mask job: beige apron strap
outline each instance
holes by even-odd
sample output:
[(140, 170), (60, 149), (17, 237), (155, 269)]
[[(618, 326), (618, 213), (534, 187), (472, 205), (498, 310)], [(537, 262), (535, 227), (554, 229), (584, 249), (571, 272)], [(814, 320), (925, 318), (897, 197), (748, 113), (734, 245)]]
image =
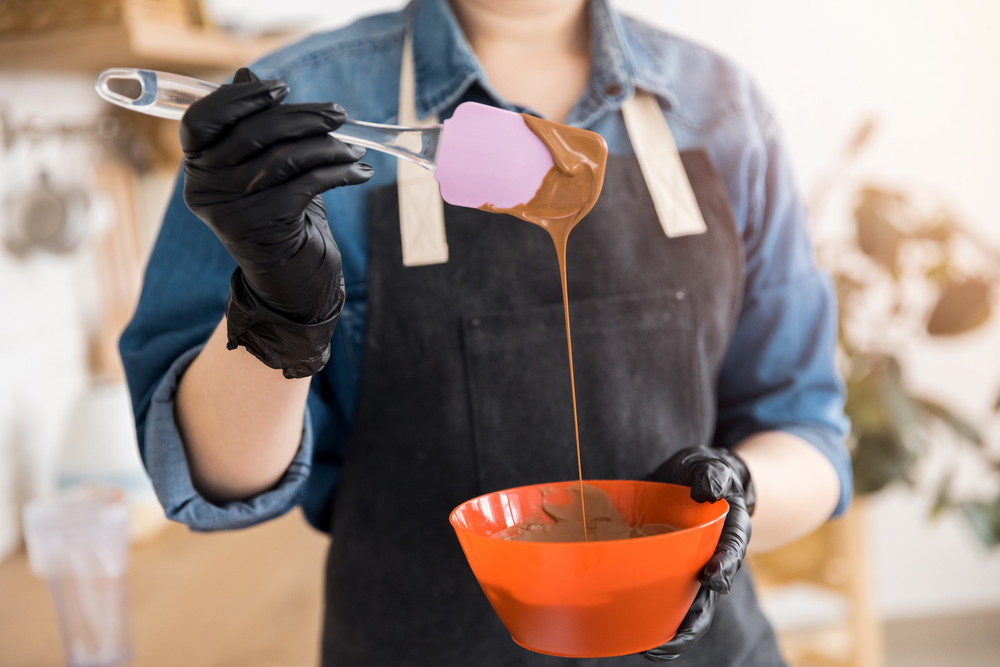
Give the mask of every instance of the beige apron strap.
[[(448, 248), (445, 229), (443, 206), (438, 184), (432, 172), (409, 161), (399, 159), (397, 163), (398, 196), (402, 255), (403, 265), (408, 267), (444, 263), (448, 262)], [(433, 125), (438, 123), (436, 114), (424, 119), (416, 118), (415, 101), (415, 86), (411, 35), (407, 30), (404, 41), (400, 80), (398, 123), (403, 126)]]
[(622, 112), (627, 131), (661, 224), (667, 236), (671, 238), (704, 233), (707, 228), (679, 155), (674, 139), (656, 99), (652, 94), (636, 89), (635, 95), (622, 105)]
[[(653, 95), (639, 89), (621, 108), (627, 131), (661, 224), (667, 236), (671, 238), (704, 233), (707, 228), (687, 177), (672, 135), (656, 99)], [(447, 263), (448, 249), (444, 220), (443, 206), (438, 185), (431, 172), (407, 160), (397, 160), (397, 175), (403, 266), (416, 266)], [(436, 115), (418, 120), (415, 108), (415, 82), (412, 53), (412, 38), (408, 32), (405, 36), (401, 68), (398, 121), (401, 126), (437, 125)]]

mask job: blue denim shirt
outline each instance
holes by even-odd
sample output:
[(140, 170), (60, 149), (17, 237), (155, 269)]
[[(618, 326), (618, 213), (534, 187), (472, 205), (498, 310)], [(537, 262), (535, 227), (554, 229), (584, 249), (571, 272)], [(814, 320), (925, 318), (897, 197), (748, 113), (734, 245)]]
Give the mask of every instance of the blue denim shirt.
[[(633, 154), (619, 108), (637, 86), (657, 96), (679, 149), (704, 148), (724, 181), (746, 250), (745, 294), (740, 317), (719, 379), (716, 445), (730, 446), (756, 431), (777, 429), (796, 434), (817, 447), (835, 465), (842, 486), (837, 514), (848, 506), (852, 488), (850, 460), (844, 439), (849, 425), (843, 413), (844, 389), (834, 364), (837, 310), (831, 280), (815, 266), (806, 227), (806, 216), (772, 112), (747, 75), (715, 53), (616, 13), (606, 0), (590, 0), (592, 62), (589, 85), (570, 113), (568, 123), (602, 133), (613, 154)], [(198, 530), (239, 528), (277, 516), (302, 502), (307, 516), (321, 530), (347, 447), (358, 398), (365, 330), (369, 190), (395, 182), (395, 159), (371, 150), (366, 157), (376, 174), (367, 184), (333, 190), (324, 195), (330, 226), (342, 252), (347, 301), (333, 338), (331, 359), (324, 371), (326, 383), (314, 381), (308, 400), (301, 445), (289, 469), (276, 487), (248, 500), (217, 505), (207, 501), (194, 489), (174, 416), (174, 398), (178, 380), (223, 316), (234, 262), (209, 229), (186, 208), (180, 177), (149, 261), (137, 313), (119, 341), (135, 413), (140, 449), (155, 489), (169, 517)], [(474, 100), (521, 112), (493, 91), (445, 0), (415, 0), (403, 11), (368, 17), (340, 30), (314, 35), (265, 57), (251, 67), (262, 78), (282, 78), (291, 88), (287, 102), (337, 101), (352, 118), (392, 124), (397, 118), (399, 74), (405, 26), (412, 25), (417, 115), (448, 118), (459, 102)]]

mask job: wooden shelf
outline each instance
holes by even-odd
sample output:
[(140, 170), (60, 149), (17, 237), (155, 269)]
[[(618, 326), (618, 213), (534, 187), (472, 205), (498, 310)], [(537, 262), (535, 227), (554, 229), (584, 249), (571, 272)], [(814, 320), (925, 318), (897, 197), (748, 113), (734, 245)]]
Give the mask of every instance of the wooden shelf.
[(160, 20), (146, 12), (130, 11), (127, 1), (118, 19), (112, 23), (88, 25), (22, 32), (6, 32), (0, 35), (0, 69), (11, 69), (45, 71), (71, 71), (95, 73), (109, 67), (138, 67), (192, 74), (209, 70), (235, 70), (294, 38), (293, 34), (248, 38), (235, 36), (209, 26), (183, 24), (176, 21)]

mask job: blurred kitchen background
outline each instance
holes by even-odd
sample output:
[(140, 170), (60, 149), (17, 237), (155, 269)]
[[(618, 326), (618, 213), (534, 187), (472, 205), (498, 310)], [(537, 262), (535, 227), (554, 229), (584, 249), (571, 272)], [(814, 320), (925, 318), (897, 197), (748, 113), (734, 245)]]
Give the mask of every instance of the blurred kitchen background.
[[(851, 513), (808, 539), (752, 563), (788, 659), (794, 666), (998, 665), (1000, 650), (1000, 318), (1000, 60), (1000, 4), (993, 0), (617, 0), (620, 10), (724, 52), (751, 71), (775, 106), (810, 210), (818, 259), (834, 274), (842, 300), (842, 364), (849, 383), (859, 497)], [(115, 342), (135, 303), (141, 272), (180, 162), (175, 123), (120, 112), (102, 103), (93, 91), (93, 76), (107, 66), (145, 66), (222, 81), (239, 66), (305, 32), (335, 28), (359, 16), (402, 7), (399, 0), (0, 0), (0, 666), (61, 665), (58, 629), (45, 584), (29, 575), (19, 527), (23, 503), (83, 481), (123, 487), (132, 509), (132, 617), (136, 665), (311, 665), (317, 661), (324, 538), (307, 528), (298, 513), (259, 528), (222, 535), (195, 535), (166, 524), (140, 468)]]

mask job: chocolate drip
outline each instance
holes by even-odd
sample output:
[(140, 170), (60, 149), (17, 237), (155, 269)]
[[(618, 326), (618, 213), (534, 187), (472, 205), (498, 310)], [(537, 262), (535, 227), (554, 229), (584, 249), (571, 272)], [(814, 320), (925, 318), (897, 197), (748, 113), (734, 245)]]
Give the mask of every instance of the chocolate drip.
[(590, 508), (585, 525), (587, 541), (603, 541), (629, 539), (662, 534), (679, 530), (674, 526), (660, 523), (642, 524), (642, 517), (632, 526), (614, 506), (610, 497), (604, 490), (590, 485), (583, 484), (583, 497), (576, 488), (564, 490), (542, 489), (543, 501), (540, 513), (524, 520), (518, 524), (493, 534), (493, 538), (534, 542), (577, 542), (585, 528), (579, 523), (584, 499)]
[[(586, 526), (586, 513), (579, 438), (566, 274), (566, 250), (569, 233), (582, 218), (592, 209), (601, 193), (608, 152), (606, 142), (599, 134), (537, 118), (526, 114), (521, 114), (528, 127), (541, 139), (552, 155), (553, 166), (545, 176), (540, 187), (529, 202), (509, 208), (498, 208), (490, 204), (482, 205), (481, 210), (512, 215), (543, 227), (550, 235), (556, 247), (562, 286), (569, 358), (578, 469), (580, 484), (581, 515)], [(581, 527), (585, 540), (589, 539), (586, 531)]]
[(564, 248), (571, 229), (594, 207), (602, 188), (607, 157), (607, 147), (603, 138), (596, 133), (551, 122), (522, 113), (526, 125), (537, 135), (550, 151), (554, 163), (533, 198), (526, 203), (509, 208), (498, 208), (490, 204), (482, 205), (481, 210), (510, 214), (543, 227), (550, 233), (558, 248)]

